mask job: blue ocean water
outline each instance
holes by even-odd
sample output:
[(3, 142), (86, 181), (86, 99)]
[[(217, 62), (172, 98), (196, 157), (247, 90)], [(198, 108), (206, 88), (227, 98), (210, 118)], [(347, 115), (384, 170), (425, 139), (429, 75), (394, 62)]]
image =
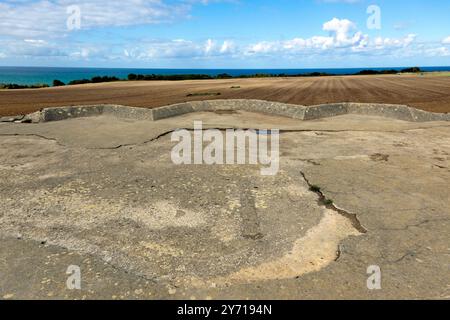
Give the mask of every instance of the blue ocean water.
[[(53, 80), (57, 79), (66, 83), (72, 80), (85, 79), (89, 79), (95, 76), (115, 76), (121, 79), (126, 79), (129, 73), (140, 74), (153, 74), (164, 75), (187, 74), (205, 74), (213, 76), (223, 73), (229, 74), (233, 76), (250, 75), (261, 73), (266, 74), (286, 74), (290, 75), (314, 72), (319, 72), (337, 74), (353, 74), (365, 69), (378, 70), (378, 71), (392, 69), (400, 70), (404, 67), (382, 68), (364, 68), (306, 69), (147, 69), (125, 68), (73, 68), (51, 67), (0, 67), (0, 83), (13, 83), (22, 85), (41, 84), (46, 84), (51, 85)], [(450, 66), (444, 67), (420, 67), (425, 71), (450, 71)]]

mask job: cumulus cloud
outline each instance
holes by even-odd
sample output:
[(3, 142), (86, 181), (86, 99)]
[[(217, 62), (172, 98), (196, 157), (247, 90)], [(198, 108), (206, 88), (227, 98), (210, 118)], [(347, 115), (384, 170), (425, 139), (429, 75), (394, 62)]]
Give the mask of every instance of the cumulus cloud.
[(354, 53), (359, 52), (367, 52), (392, 48), (405, 48), (409, 46), (414, 42), (416, 35), (410, 34), (403, 38), (395, 39), (379, 37), (372, 41), (368, 35), (356, 30), (356, 24), (348, 19), (342, 19), (334, 18), (328, 21), (323, 24), (323, 31), (328, 32), (329, 36), (315, 36), (308, 38), (295, 38), (290, 40), (274, 42), (262, 42), (250, 45), (247, 50), (246, 54), (269, 54), (274, 53), (281, 54), (318, 53), (330, 51), (335, 53), (340, 52)]
[(442, 40), (442, 43), (445, 44), (450, 44), (450, 36)]
[(343, 19), (333, 18), (333, 19), (323, 24), (323, 30), (326, 31), (330, 32), (334, 37), (338, 43), (346, 43), (348, 40), (348, 35), (350, 31), (355, 29), (356, 25), (351, 21), (347, 19)]

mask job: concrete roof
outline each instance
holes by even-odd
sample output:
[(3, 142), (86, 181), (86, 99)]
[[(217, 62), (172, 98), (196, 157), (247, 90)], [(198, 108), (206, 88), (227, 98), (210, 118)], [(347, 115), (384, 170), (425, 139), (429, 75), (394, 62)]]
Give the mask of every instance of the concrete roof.
[[(314, 120), (305, 120), (240, 110), (224, 112), (218, 109), (188, 113), (156, 121), (132, 119), (100, 113), (90, 117), (38, 123), (0, 123), (0, 298), (183, 298), (297, 299), (318, 298), (448, 298), (448, 254), (450, 210), (450, 123), (446, 121), (413, 122), (361, 114), (346, 114)], [(194, 120), (202, 120), (204, 128), (280, 129), (280, 172), (274, 176), (261, 176), (257, 165), (174, 165), (170, 158), (171, 147), (170, 134), (178, 128), (192, 128)], [(82, 290), (67, 290), (65, 269), (70, 265), (80, 265), (82, 273)], [(378, 264), (382, 271), (382, 290), (369, 291), (367, 287), (367, 267)], [(326, 205), (321, 197), (333, 200)]]

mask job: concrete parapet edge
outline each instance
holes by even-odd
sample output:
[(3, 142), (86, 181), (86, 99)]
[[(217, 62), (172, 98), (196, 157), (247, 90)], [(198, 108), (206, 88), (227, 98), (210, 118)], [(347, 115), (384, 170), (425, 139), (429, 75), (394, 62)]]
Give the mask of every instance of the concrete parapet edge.
[(194, 112), (199, 112), (225, 110), (239, 110), (280, 116), (303, 120), (314, 120), (348, 114), (354, 114), (383, 117), (412, 122), (441, 121), (450, 121), (450, 113), (433, 113), (413, 108), (403, 105), (346, 102), (306, 106), (250, 99), (231, 99), (227, 100), (218, 100), (196, 101), (180, 103), (152, 109), (110, 104), (45, 108), (40, 111), (20, 117), (2, 117), (3, 122), (41, 122), (56, 121), (74, 118), (96, 116), (107, 114), (121, 118), (155, 121)]

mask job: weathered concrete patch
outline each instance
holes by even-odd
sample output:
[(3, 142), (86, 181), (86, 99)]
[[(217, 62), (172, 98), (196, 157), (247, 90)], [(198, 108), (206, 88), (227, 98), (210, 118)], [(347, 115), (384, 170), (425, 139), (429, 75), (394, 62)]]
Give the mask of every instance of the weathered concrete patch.
[(222, 285), (237, 282), (260, 281), (282, 279), (292, 279), (308, 273), (320, 270), (337, 259), (339, 243), (344, 239), (350, 236), (356, 236), (361, 234), (352, 226), (351, 221), (331, 210), (325, 210), (323, 217), (319, 224), (308, 230), (307, 234), (295, 241), (291, 250), (281, 257), (272, 261), (255, 266), (242, 269), (226, 277), (213, 280), (214, 282)]

